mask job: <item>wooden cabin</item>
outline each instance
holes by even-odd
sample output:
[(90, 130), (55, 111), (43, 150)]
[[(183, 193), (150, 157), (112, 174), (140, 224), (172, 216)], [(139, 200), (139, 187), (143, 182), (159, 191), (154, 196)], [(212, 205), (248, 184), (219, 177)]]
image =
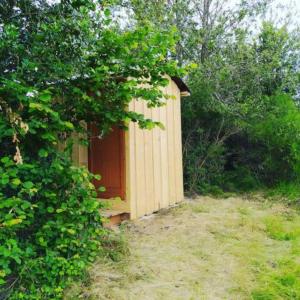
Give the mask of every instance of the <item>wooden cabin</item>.
[(91, 172), (102, 176), (101, 181), (95, 182), (96, 186), (105, 186), (106, 191), (99, 194), (99, 198), (109, 201), (111, 207), (108, 211), (108, 215), (113, 223), (121, 221), (126, 218), (135, 219), (152, 213), (180, 202), (184, 200), (183, 183), (181, 126), (181, 97), (189, 95), (189, 90), (182, 80), (178, 78), (169, 78), (169, 84), (165, 89), (165, 94), (173, 95), (175, 99), (166, 100), (167, 104), (158, 108), (148, 108), (146, 101), (132, 100), (129, 109), (143, 114), (148, 118), (161, 122), (166, 129), (157, 128), (150, 130), (140, 129), (136, 123), (131, 122), (127, 131), (115, 127), (111, 133), (101, 139), (96, 134), (92, 136), (89, 149), (79, 145), (74, 146), (73, 160), (78, 165), (85, 165)]

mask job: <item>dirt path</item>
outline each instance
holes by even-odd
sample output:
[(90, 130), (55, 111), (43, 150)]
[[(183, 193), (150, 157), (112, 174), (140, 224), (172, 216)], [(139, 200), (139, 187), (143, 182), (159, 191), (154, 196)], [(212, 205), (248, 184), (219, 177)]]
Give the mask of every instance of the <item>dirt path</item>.
[(79, 298), (88, 299), (146, 300), (167, 299), (175, 300), (191, 299), (262, 299), (300, 299), (291, 297), (287, 298), (283, 297), (267, 298), (269, 291), (258, 294), (252, 293), (257, 289), (262, 289), (261, 283), (258, 279), (261, 273), (265, 273), (268, 268), (273, 268), (273, 264), (283, 255), (288, 255), (291, 246), (290, 241), (285, 242), (270, 238), (266, 221), (274, 216), (281, 217), (292, 214), (282, 205), (271, 206), (265, 203), (240, 198), (214, 199), (207, 197), (202, 197), (195, 200), (188, 200), (183, 204), (177, 207), (129, 224), (125, 230), (131, 254), (129, 258), (118, 263), (104, 264), (100, 262), (92, 267), (91, 274), (91, 285), (82, 292)]

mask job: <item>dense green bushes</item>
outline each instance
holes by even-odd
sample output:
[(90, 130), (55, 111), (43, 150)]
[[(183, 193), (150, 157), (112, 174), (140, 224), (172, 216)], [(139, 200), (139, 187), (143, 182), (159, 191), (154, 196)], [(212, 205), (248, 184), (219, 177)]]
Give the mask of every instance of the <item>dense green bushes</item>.
[[(83, 124), (94, 121), (105, 134), (115, 124), (125, 127), (130, 121), (138, 122), (141, 127), (152, 127), (158, 125), (142, 115), (127, 110), (128, 104), (134, 97), (141, 97), (151, 106), (160, 105), (161, 87), (167, 84), (166, 75), (181, 75), (175, 63), (166, 58), (173, 48), (175, 41), (172, 34), (158, 31), (150, 26), (134, 27), (122, 32), (111, 17), (110, 1), (61, 1), (50, 4), (46, 1), (30, 0), (2, 1), (0, 5), (0, 295), (0, 299), (61, 299), (64, 287), (75, 277), (83, 274), (86, 267), (109, 243), (107, 233), (103, 228), (100, 214), (101, 204), (97, 199), (97, 194), (91, 181), (94, 176), (87, 169), (73, 166), (71, 162), (72, 137), (77, 133), (86, 138), (83, 143), (88, 144), (89, 133)], [(64, 144), (64, 150), (60, 150), (59, 143)]]
[[(194, 135), (195, 142), (190, 137), (185, 154), (185, 160), (186, 164), (185, 171), (187, 189), (193, 192), (212, 192), (216, 191), (216, 186), (225, 191), (243, 191), (266, 187), (274, 187), (283, 182), (299, 182), (299, 178), (300, 174), (299, 169), (300, 163), (299, 159), (300, 147), (299, 132), (300, 134), (300, 112), (295, 102), (290, 95), (281, 93), (273, 96), (264, 98), (264, 104), (269, 108), (258, 118), (256, 118), (252, 121), (246, 120), (247, 122), (241, 126), (239, 131), (230, 136), (223, 141), (218, 141), (214, 139), (218, 133), (214, 132), (214, 137), (205, 136), (204, 132), (210, 132), (215, 128), (208, 123), (203, 123), (203, 117), (200, 127)], [(193, 163), (197, 161), (198, 158), (200, 168)], [(199, 174), (198, 180), (195, 181), (195, 174)], [(214, 118), (214, 112), (209, 117)], [(198, 146), (195, 141), (201, 141)]]
[(300, 112), (291, 96), (287, 94), (279, 94), (265, 99), (268, 110), (264, 113), (263, 118), (250, 125), (246, 132), (250, 145), (254, 148), (248, 159), (244, 164), (252, 171), (261, 182), (268, 186), (273, 186), (283, 181), (298, 181), (300, 178), (300, 127)]
[(6, 80), (2, 79), (2, 84), (0, 88), (2, 114), (0, 120), (1, 133), (0, 138), (1, 147), (0, 172), (0, 236), (1, 294), (3, 298), (18, 299), (61, 299), (63, 289), (68, 283), (68, 278), (81, 275), (86, 266), (101, 249), (101, 239), (105, 234), (99, 212), (101, 205), (96, 198), (97, 194), (90, 181), (93, 177), (87, 170), (73, 167), (67, 151), (63, 153), (58, 152), (56, 136), (60, 133), (68, 135), (74, 130), (72, 123), (62, 120), (61, 114), (52, 107), (53, 99), (50, 91), (31, 92), (30, 88), (16, 80)]
[(218, 52), (214, 53), (196, 72), (190, 75), (189, 80), (191, 88), (194, 92), (190, 98), (183, 102), (183, 130), (184, 138), (185, 182), (187, 191), (195, 193), (230, 191), (242, 191), (267, 187), (273, 187), (282, 182), (298, 182), (299, 178), (300, 122), (300, 112), (295, 98), (299, 81), (297, 66), (297, 59), (298, 48), (297, 39), (284, 29), (278, 29), (270, 23), (264, 23), (261, 31), (254, 40), (250, 43), (245, 31), (242, 35), (238, 32), (236, 38)]
[(1, 204), (0, 217), (2, 221), (2, 227), (0, 235), (1, 243), (1, 255), (0, 260), (2, 268), (1, 275), (1, 283), (6, 283), (3, 289), (11, 299), (58, 299), (62, 294), (64, 288), (68, 283), (69, 278), (81, 275), (88, 263), (92, 261), (101, 249), (101, 238), (105, 235), (98, 210), (102, 206), (96, 198), (96, 193), (90, 183), (91, 175), (84, 169), (74, 168), (69, 160), (65, 156), (49, 153), (46, 158), (44, 153), (39, 161), (25, 162), (16, 166), (14, 161), (7, 157), (1, 158)]

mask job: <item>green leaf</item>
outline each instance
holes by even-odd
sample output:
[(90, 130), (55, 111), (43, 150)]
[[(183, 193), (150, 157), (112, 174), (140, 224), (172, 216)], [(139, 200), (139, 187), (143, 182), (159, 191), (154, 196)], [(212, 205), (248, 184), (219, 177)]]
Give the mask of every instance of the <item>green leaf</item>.
[(3, 222), (4, 226), (9, 227), (11, 227), (18, 224), (22, 223), (23, 220), (19, 218), (15, 218), (17, 219), (12, 219), (4, 222), (4, 224)]
[(64, 121), (64, 125), (69, 129), (74, 129), (74, 125), (70, 122), (66, 121), (65, 123)]
[(34, 185), (32, 182), (28, 181), (23, 183), (23, 187), (27, 189), (31, 189)]
[(156, 124), (160, 129), (165, 130), (165, 127), (163, 123), (159, 122), (156, 123)]
[(111, 15), (111, 11), (109, 9), (105, 9), (104, 11), (104, 15), (107, 17), (109, 17)]
[(21, 261), (19, 257), (15, 256), (12, 258), (18, 263), (16, 264), (21, 264)]
[(5, 184), (9, 183), (9, 176), (8, 176), (5, 174), (3, 174), (2, 178), (1, 176), (1, 181), (2, 185), (7, 185)]
[(6, 273), (2, 270), (0, 270), (0, 278), (4, 278), (6, 275)]
[(19, 178), (15, 178), (12, 180), (12, 184), (16, 186), (20, 185), (21, 184), (21, 180)]
[(44, 158), (48, 157), (48, 152), (44, 149), (40, 149), (38, 153), (39, 157)]
[(30, 103), (29, 104), (29, 108), (33, 109), (42, 110), (42, 105), (39, 103), (32, 102)]
[(53, 213), (54, 212), (54, 208), (52, 207), (48, 207), (47, 210), (49, 213)]
[(72, 235), (76, 234), (76, 231), (73, 229), (67, 229), (67, 232)]
[(11, 159), (7, 156), (6, 156), (2, 158), (1, 157), (1, 162), (5, 164), (9, 162), (10, 160)]
[(98, 189), (99, 192), (105, 192), (106, 190), (107, 189), (103, 186), (100, 186)]
[(96, 174), (95, 176), (94, 174), (94, 178), (97, 180), (101, 180), (101, 175), (100, 174)]
[(46, 140), (51, 141), (56, 141), (57, 138), (56, 138), (54, 134), (48, 132), (44, 134), (41, 136), (41, 137)]
[(51, 99), (51, 94), (48, 92), (44, 92), (46, 93), (41, 94), (39, 97), (40, 100), (44, 102), (49, 102)]

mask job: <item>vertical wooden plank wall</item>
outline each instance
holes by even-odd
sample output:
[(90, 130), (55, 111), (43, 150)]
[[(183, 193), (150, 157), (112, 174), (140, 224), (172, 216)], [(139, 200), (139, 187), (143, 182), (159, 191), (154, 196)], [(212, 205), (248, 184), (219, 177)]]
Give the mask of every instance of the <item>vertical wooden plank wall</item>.
[(129, 109), (138, 112), (144, 113), (146, 117), (151, 118), (156, 121), (160, 121), (165, 126), (165, 130), (158, 128), (152, 130), (140, 129), (137, 124), (132, 123), (127, 134), (127, 152), (128, 166), (127, 183), (128, 199), (130, 203), (131, 217), (133, 219), (149, 214), (179, 202), (183, 200), (183, 184), (182, 161), (180, 98), (180, 92), (176, 84), (171, 80), (169, 85), (166, 89), (166, 93), (175, 96), (176, 100), (171, 99), (167, 100), (167, 105), (159, 108), (148, 108), (145, 101), (135, 100), (131, 102)]
[[(129, 109), (138, 112), (144, 113), (146, 117), (160, 122), (165, 126), (165, 130), (158, 128), (152, 130), (140, 129), (136, 123), (131, 123), (125, 136), (126, 142), (126, 202), (129, 206), (131, 217), (133, 219), (152, 213), (161, 209), (182, 201), (184, 197), (183, 192), (182, 150), (181, 131), (180, 90), (172, 80), (166, 88), (166, 93), (175, 96), (176, 100), (170, 99), (166, 101), (166, 105), (159, 108), (148, 108), (145, 101), (141, 101), (135, 100), (130, 103)], [(76, 165), (83, 165), (88, 167), (88, 149), (75, 142), (73, 150), (73, 160)]]
[[(73, 148), (72, 159), (75, 165), (78, 166), (85, 166), (87, 169), (88, 167), (88, 147), (84, 146), (79, 143), (79, 138), (78, 134), (74, 135), (73, 134), (74, 143)], [(86, 124), (82, 125), (85, 126), (86, 126)]]
[(85, 166), (87, 169), (88, 167), (88, 148), (79, 144), (80, 143), (76, 143), (73, 147), (72, 159), (75, 165), (78, 166)]
[(174, 104), (174, 133), (175, 141), (174, 139), (175, 149), (175, 156), (174, 154), (175, 163), (174, 161), (175, 167), (175, 183), (177, 188), (175, 189), (176, 193), (176, 199), (178, 199), (178, 201), (183, 200), (184, 196), (183, 176), (183, 172), (182, 149), (182, 135), (181, 112), (181, 93), (176, 84), (173, 81), (173, 93), (179, 101), (175, 101)]

